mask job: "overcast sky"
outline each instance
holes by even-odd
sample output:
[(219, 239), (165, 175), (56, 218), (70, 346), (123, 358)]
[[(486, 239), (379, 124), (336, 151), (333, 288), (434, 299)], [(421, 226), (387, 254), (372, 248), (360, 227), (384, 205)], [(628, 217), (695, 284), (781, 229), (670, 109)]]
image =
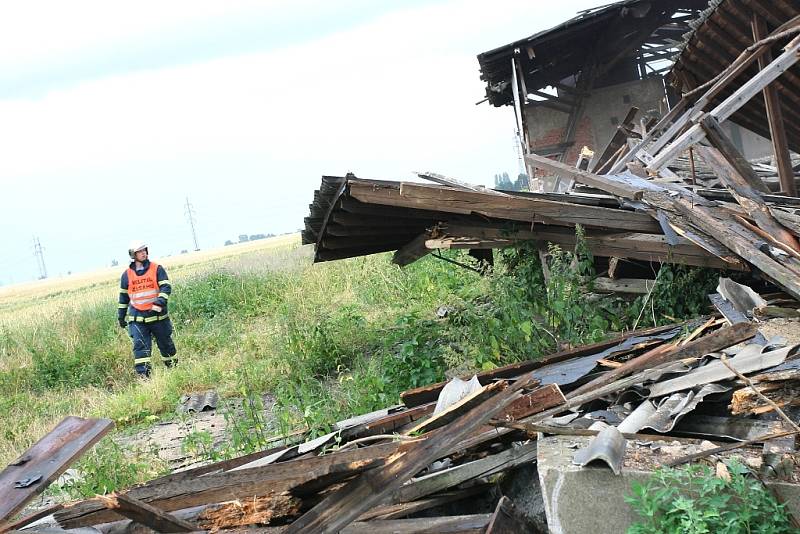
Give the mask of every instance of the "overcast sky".
[(215, 248), (243, 233), (280, 233), (299, 230), (322, 174), (341, 175), (349, 171), (366, 178), (409, 179), (413, 170), (429, 170), (488, 185), (496, 172), (518, 173), (519, 165), (513, 142), (514, 119), (511, 109), (474, 104), (485, 96), (475, 55), (555, 25), (602, 1), (463, 0), (383, 2), (371, 0), (228, 1), (210, 0), (114, 2), (101, 1), (5, 2), (0, 7), (0, 179), (2, 183), (0, 285), (34, 280), (39, 274), (33, 251), (33, 236), (39, 237), (50, 277), (108, 266), (114, 258), (124, 263), (128, 241), (137, 237), (149, 241), (154, 258), (194, 248), (184, 208), (187, 195), (195, 210), (200, 248)]

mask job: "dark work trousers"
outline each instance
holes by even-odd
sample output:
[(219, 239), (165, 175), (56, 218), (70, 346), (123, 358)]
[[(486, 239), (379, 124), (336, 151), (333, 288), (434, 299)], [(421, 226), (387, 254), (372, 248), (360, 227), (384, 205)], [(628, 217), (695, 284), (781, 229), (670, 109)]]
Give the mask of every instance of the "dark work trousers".
[(167, 367), (171, 367), (177, 363), (176, 348), (171, 336), (173, 331), (172, 323), (168, 318), (164, 320), (147, 323), (139, 322), (129, 322), (128, 327), (129, 334), (133, 341), (134, 368), (139, 375), (149, 376), (151, 368), (152, 337), (154, 337), (163, 361)]

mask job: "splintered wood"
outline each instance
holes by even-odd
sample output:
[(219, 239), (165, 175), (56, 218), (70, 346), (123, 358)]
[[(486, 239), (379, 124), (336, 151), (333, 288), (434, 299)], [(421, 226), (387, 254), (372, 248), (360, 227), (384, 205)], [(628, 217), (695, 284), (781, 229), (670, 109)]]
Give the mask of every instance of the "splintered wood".
[(205, 510), (198, 517), (198, 524), (201, 528), (212, 531), (216, 531), (257, 524), (266, 525), (273, 524), (278, 520), (297, 517), (301, 512), (302, 500), (287, 493), (255, 496), (215, 506)]
[[(108, 534), (136, 531), (144, 526), (161, 532), (221, 531), (256, 528), (263, 532), (304, 533), (399, 531), (412, 533), (436, 531), (471, 532), (502, 532), (530, 528), (527, 515), (501, 494), (498, 483), (521, 467), (536, 465), (540, 436), (602, 436), (602, 432), (588, 428), (595, 412), (628, 414), (620, 425), (619, 440), (660, 440), (646, 429), (668, 428), (669, 441), (683, 440), (685, 428), (713, 442), (725, 441), (732, 432), (743, 442), (737, 447), (751, 447), (787, 434), (756, 420), (692, 415), (692, 411), (706, 395), (733, 390), (732, 412), (761, 413), (759, 400), (748, 396), (754, 388), (784, 406), (798, 379), (800, 348), (791, 346), (781, 348), (753, 344), (757, 326), (746, 320), (728, 327), (724, 320), (705, 317), (682, 324), (639, 330), (613, 339), (482, 373), (480, 377), (458, 381), (440, 401), (360, 415), (338, 423), (340, 442), (325, 448), (322, 440), (280, 449), (273, 456), (255, 455), (211, 464), (192, 474), (162, 477), (121, 493), (76, 502), (55, 513), (55, 520), (64, 528), (100, 527)], [(442, 383), (404, 393), (407, 402), (434, 400), (444, 389)], [(725, 350), (737, 354), (729, 361), (738, 371), (718, 373), (719, 361), (707, 356)], [(455, 515), (424, 518), (445, 504), (457, 511)], [(654, 400), (642, 397), (642, 391), (666, 390)], [(621, 458), (625, 451), (608, 451), (608, 457)], [(654, 410), (643, 418), (638, 415), (650, 405)], [(734, 449), (715, 442), (720, 451)], [(746, 386), (738, 379), (749, 374)], [(298, 455), (287, 454), (294, 447)]]

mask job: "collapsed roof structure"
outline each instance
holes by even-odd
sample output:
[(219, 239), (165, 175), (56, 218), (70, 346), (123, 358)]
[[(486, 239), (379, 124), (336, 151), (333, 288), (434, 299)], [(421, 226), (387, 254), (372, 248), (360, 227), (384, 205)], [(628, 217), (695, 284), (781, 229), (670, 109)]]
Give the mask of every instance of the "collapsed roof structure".
[[(783, 1), (780, 9), (767, 10), (767, 2), (750, 0), (745, 7), (739, 2), (715, 2), (690, 23), (695, 30), (672, 45), (681, 49), (668, 80), (683, 80), (684, 95), (661, 117), (632, 126), (633, 108), (626, 110), (626, 117), (589, 161), (584, 157), (571, 164), (536, 153), (530, 142), (524, 142), (526, 164), (531, 168), (559, 177), (564, 193), (514, 193), (489, 190), (432, 173), (419, 175), (439, 184), (431, 185), (326, 177), (312, 204), (303, 237), (304, 243), (315, 243), (317, 262), (396, 249), (395, 261), (402, 265), (442, 248), (492, 249), (527, 242), (546, 248), (548, 242), (569, 244), (570, 229), (582, 224), (596, 256), (751, 270), (800, 299), (800, 217), (797, 213), (800, 200), (793, 195), (794, 174), (787, 141), (795, 138), (793, 117), (780, 102), (800, 97), (791, 80), (798, 76), (798, 3)], [(684, 23), (696, 4), (623, 1), (580, 16), (557, 28), (479, 56), (487, 83), (488, 98), (497, 105), (517, 103), (535, 87), (555, 83), (578, 64), (566, 48), (563, 64), (548, 55), (546, 43), (558, 42), (560, 48), (592, 44), (579, 38), (579, 30), (618, 25), (636, 27), (635, 21), (650, 14), (658, 17), (638, 33), (645, 40)], [(771, 136), (776, 167), (760, 164), (756, 168), (742, 155), (741, 144), (724, 125), (730, 118)], [(612, 72), (601, 67), (616, 60), (641, 64), (644, 45), (640, 44), (615, 57), (598, 53), (600, 72)], [(731, 60), (710, 68), (696, 50), (712, 46), (727, 49)], [(745, 18), (752, 23), (751, 44), (743, 44), (733, 25), (742, 31)], [(730, 31), (723, 35), (718, 28), (725, 21)], [(771, 180), (755, 168), (777, 176)], [(522, 74), (515, 76), (518, 56)], [(776, 106), (758, 104), (765, 99)]]
[[(628, 0), (585, 11), (558, 26), (478, 55), (481, 77), (486, 83), (486, 99), (492, 106), (513, 106), (521, 150), (524, 154), (530, 151), (574, 164), (583, 146), (596, 147), (606, 142), (620, 124), (629, 124), (635, 117), (624, 118), (620, 112), (633, 108), (641, 111), (640, 117), (650, 117), (664, 110), (667, 95), (675, 101), (675, 91), (665, 91), (663, 76), (671, 66), (670, 58), (677, 52), (683, 36), (708, 3), (703, 0)], [(529, 167), (529, 176), (536, 175)]]

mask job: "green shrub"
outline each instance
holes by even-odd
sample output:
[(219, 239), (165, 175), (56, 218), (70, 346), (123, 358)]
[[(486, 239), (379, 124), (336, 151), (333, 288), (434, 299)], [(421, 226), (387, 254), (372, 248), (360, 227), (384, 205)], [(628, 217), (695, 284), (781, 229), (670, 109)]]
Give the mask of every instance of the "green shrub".
[(105, 438), (80, 459), (76, 466), (78, 476), (56, 489), (63, 491), (74, 498), (90, 498), (133, 486), (167, 473), (166, 465), (158, 459), (156, 451), (147, 451), (125, 448), (119, 445), (109, 438)]
[(656, 276), (656, 283), (651, 295), (640, 296), (625, 311), (625, 319), (627, 323), (640, 327), (661, 325), (708, 313), (710, 306), (707, 295), (714, 292), (720, 276), (726, 276), (716, 269), (693, 267), (682, 265), (665, 264), (661, 266)]
[(793, 532), (784, 505), (778, 503), (762, 484), (748, 476), (748, 469), (736, 460), (727, 464), (731, 477), (730, 482), (717, 477), (711, 469), (704, 465), (691, 465), (677, 469), (663, 468), (658, 470), (643, 484), (634, 481), (632, 494), (625, 499), (643, 519), (628, 529), (628, 534), (732, 534), (747, 533), (778, 534)]

